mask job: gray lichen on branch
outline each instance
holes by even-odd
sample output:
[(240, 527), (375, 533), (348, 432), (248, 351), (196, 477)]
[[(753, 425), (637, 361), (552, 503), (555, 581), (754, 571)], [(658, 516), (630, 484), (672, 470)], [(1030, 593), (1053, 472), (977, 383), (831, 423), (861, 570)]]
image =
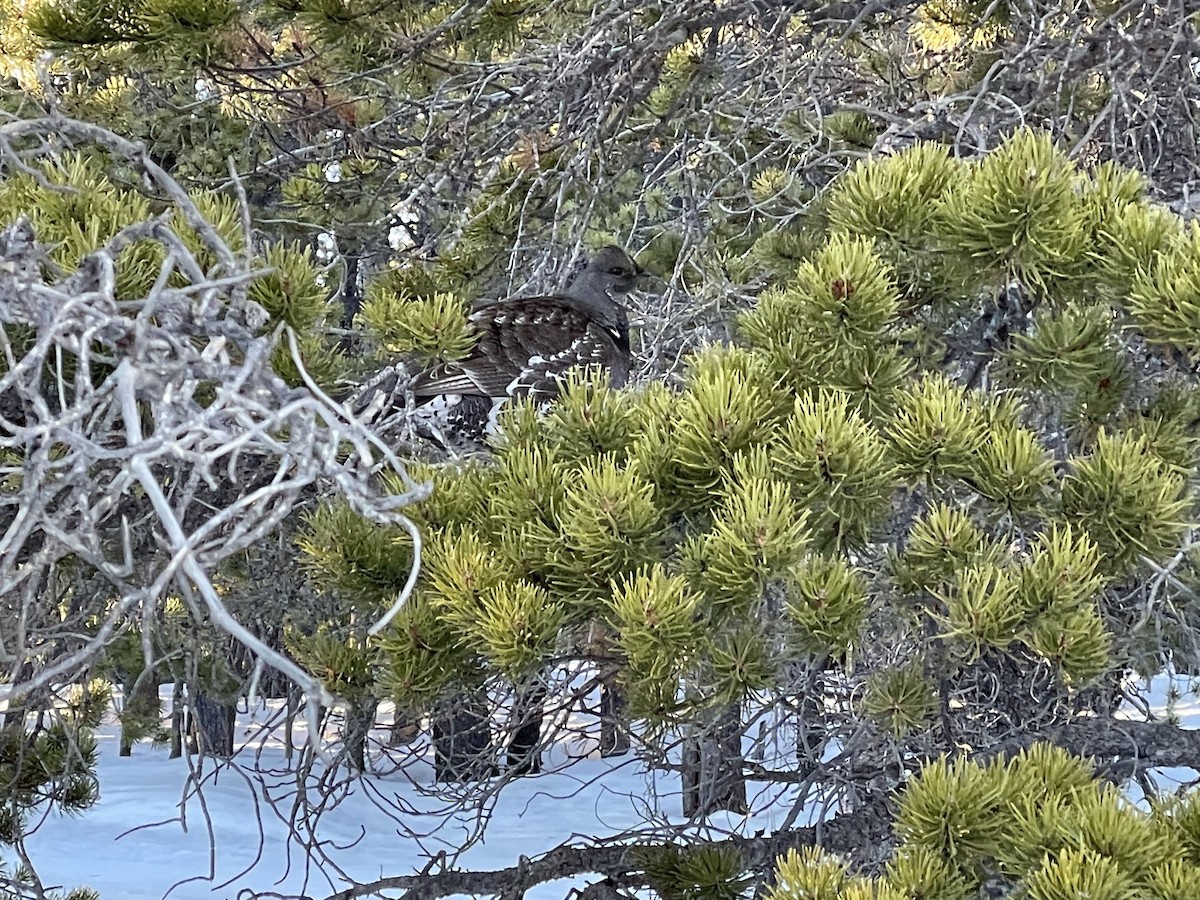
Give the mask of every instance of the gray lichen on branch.
[[(11, 682), (10, 704), (79, 676), (131, 623), (152, 621), (145, 609), (177, 595), (261, 660), (294, 681), (308, 697), (310, 734), (317, 734), (318, 709), (335, 701), (320, 681), (257, 636), (230, 612), (212, 581), (220, 562), (265, 539), (318, 484), (334, 491), (368, 520), (406, 528), (419, 550), (420, 536), (402, 509), (427, 495), (428, 487), (410, 480), (397, 456), (324, 394), (307, 373), (292, 328), (285, 320), (271, 325), (267, 312), (247, 295), (263, 268), (243, 260), (205, 219), (194, 199), (135, 145), (100, 127), (55, 116), (0, 126), (7, 166), (29, 168), (15, 150), (34, 135), (44, 145), (98, 145), (141, 172), (183, 217), (215, 264), (206, 271), (163, 215), (127, 227), (69, 271), (53, 263), (28, 218), (18, 219), (0, 234), (0, 472), (6, 488), (0, 498), (0, 597), (5, 625), (0, 660)], [(107, 583), (110, 603), (60, 614), (46, 609), (42, 592), (59, 567), (88, 566)], [(125, 295), (117, 287), (124, 248), (149, 241), (161, 247), (159, 273), (145, 294)], [(300, 387), (290, 386), (271, 365), (281, 345), (302, 377)], [(390, 472), (407, 490), (387, 493), (379, 488), (379, 473)], [(148, 633), (142, 632), (146, 666), (155, 663)]]

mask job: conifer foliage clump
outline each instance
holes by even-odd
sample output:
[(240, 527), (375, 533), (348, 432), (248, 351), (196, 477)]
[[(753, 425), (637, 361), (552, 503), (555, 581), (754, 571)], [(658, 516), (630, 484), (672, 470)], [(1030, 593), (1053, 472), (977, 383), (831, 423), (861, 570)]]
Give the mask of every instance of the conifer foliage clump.
[[(602, 380), (573, 380), (548, 415), (518, 404), (506, 411), (491, 459), (432, 467), (433, 495), (418, 510), (427, 555), (416, 591), (394, 624), (365, 648), (383, 695), (416, 714), (449, 697), (499, 690), (525, 697), (534, 682), (570, 706), (561, 672), (579, 664), (606, 675), (641, 753), (660, 761), (682, 740), (685, 813), (749, 809), (744, 778), (772, 779), (769, 769), (810, 772), (813, 783), (854, 780), (861, 803), (880, 802), (918, 760), (949, 754), (908, 786), (895, 823), (902, 840), (880, 882), (855, 881), (839, 863), (801, 854), (783, 862), (776, 897), (965, 896), (990, 878), (1047, 898), (1136, 889), (1171, 898), (1195, 884), (1194, 861), (1175, 843), (1148, 854), (1169, 829), (1099, 788), (1082, 762), (1045, 747), (982, 766), (971, 751), (1050, 738), (1079, 753), (1113, 710), (1124, 674), (1196, 664), (1190, 523), (1195, 519), (1196, 386), (1189, 374), (1194, 335), (1186, 321), (1187, 267), (1200, 260), (1197, 229), (1148, 200), (1137, 175), (1109, 165), (1084, 170), (1044, 136), (1024, 130), (986, 157), (964, 161), (928, 143), (857, 166), (830, 186), (822, 244), (737, 318), (736, 341), (689, 355), (675, 388), (652, 382), (616, 392)], [(378, 532), (349, 544), (334, 518), (312, 518), (305, 552), (325, 588), (381, 610), (401, 585), (371, 561), (407, 559), (406, 537)], [(742, 757), (742, 740), (768, 722), (783, 746), (768, 767)], [(855, 774), (867, 759), (888, 774), (868, 790)], [(1128, 843), (1135, 862), (1115, 849), (1135, 829), (1148, 835)]]
[[(584, 754), (633, 758), (649, 771), (644, 823), (490, 873), (466, 873), (458, 856), (347, 893), (518, 896), (535, 883), (584, 874), (588, 896), (839, 898), (1182, 897), (1195, 895), (1192, 795), (1170, 798), (1139, 776), (1145, 809), (1109, 789), (1158, 764), (1196, 765), (1189, 736), (1168, 722), (1123, 720), (1133, 676), (1196, 671), (1196, 357), (1200, 320), (1200, 228), (1184, 216), (1199, 159), (1200, 19), (1184, 0), (1075, 3), (958, 0), (857, 4), (797, 0), (381, 2), (354, 0), (0, 0), (0, 238), (27, 250), (0, 261), (0, 532), (0, 664), (13, 682), (0, 756), (1, 835), (18, 849), (29, 809), (85, 807), (92, 798), (90, 728), (62, 697), (101, 674), (119, 686), (123, 752), (162, 729), (157, 682), (201, 714), (192, 738), (204, 755), (232, 754), (234, 703), (268, 694), (331, 740), (286, 761), (312, 790), (287, 815), (312, 838), (349, 780), (401, 767), (443, 812), (470, 809), (477, 840), (508, 783)], [(473, 348), (472, 303), (560, 289), (588, 248), (619, 244), (662, 281), (663, 293), (633, 298), (631, 387), (573, 378), (549, 411), (510, 404), (487, 456), (447, 462), (365, 432), (339, 402), (380, 367), (404, 359), (413, 371), (463, 358)], [(407, 807), (393, 819), (424, 848), (438, 825)], [(326, 842), (312, 839), (310, 864), (327, 870)]]

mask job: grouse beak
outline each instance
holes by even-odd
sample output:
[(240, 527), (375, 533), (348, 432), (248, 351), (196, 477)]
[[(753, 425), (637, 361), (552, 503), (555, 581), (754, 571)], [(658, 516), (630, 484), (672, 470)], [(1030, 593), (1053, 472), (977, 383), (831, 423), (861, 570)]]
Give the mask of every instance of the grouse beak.
[(653, 273), (639, 265), (636, 261), (631, 259), (635, 272), (635, 288), (645, 290), (656, 293), (666, 289), (668, 285), (667, 280)]
[(654, 276), (646, 269), (639, 265), (637, 261), (631, 258), (630, 261), (632, 263), (634, 271), (634, 284), (635, 288), (641, 288), (646, 287), (647, 280), (654, 280)]

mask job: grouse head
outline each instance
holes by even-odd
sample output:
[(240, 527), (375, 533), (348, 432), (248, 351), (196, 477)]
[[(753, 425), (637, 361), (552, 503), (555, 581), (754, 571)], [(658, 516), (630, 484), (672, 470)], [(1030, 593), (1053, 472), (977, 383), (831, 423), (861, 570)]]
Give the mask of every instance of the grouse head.
[(583, 271), (573, 280), (564, 293), (564, 299), (570, 304), (592, 316), (598, 323), (606, 327), (619, 327), (625, 318), (620, 313), (623, 309), (622, 301), (635, 288), (639, 278), (644, 274), (640, 268), (621, 248), (609, 245), (603, 248), (591, 257)]

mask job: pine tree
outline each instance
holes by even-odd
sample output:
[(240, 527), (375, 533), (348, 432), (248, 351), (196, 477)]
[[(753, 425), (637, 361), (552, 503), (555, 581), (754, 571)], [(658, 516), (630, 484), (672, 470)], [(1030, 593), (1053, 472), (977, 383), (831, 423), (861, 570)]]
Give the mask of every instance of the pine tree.
[[(1112, 168), (1083, 172), (1035, 134), (1017, 134), (1001, 152), (980, 162), (956, 161), (923, 144), (880, 163), (862, 164), (832, 188), (830, 204), (852, 204), (874, 165), (887, 171), (901, 200), (927, 178), (931, 158), (950, 168), (924, 212), (906, 203), (892, 213), (932, 222), (934, 231), (915, 255), (830, 228), (828, 243), (739, 320), (740, 347), (711, 348), (690, 358), (679, 391), (655, 385), (615, 393), (603, 383), (573, 382), (545, 418), (519, 405), (506, 414), (491, 462), (436, 468), (434, 498), (420, 510), (429, 555), (422, 581), (396, 629), (379, 640), (384, 684), (401, 705), (426, 709), (483, 681), (512, 689), (548, 666), (587, 652), (573, 635), (598, 628), (613, 636), (627, 708), (642, 747), (686, 734), (684, 765), (705, 774), (685, 796), (685, 813), (743, 808), (740, 713), (765, 695), (799, 699), (831, 682), (862, 684), (861, 700), (832, 715), (827, 702), (805, 707), (823, 726), (871, 723), (883, 745), (914, 750), (988, 745), (1025, 722), (1069, 724), (1081, 710), (1109, 710), (1113, 680), (1131, 667), (1155, 672), (1163, 657), (1147, 658), (1143, 629), (1163, 626), (1153, 607), (1128, 604), (1130, 586), (1184, 554), (1192, 494), (1191, 391), (1179, 373), (1148, 392), (1102, 383), (1115, 370), (1161, 365), (1145, 341), (1125, 336), (1160, 313), (1132, 306), (1128, 271), (1105, 253), (1110, 216), (1079, 212), (1096, 203), (1122, 203), (1126, 222), (1154, 222), (1161, 241), (1147, 259), (1191, 245), (1183, 221), (1163, 229), (1161, 210), (1136, 193), (1111, 200)], [(957, 834), (951, 838), (964, 863), (944, 869), (945, 846), (901, 846), (894, 861), (895, 890), (963, 897), (988, 853), (1019, 852), (998, 832), (985, 840)], [(1108, 849), (1013, 862), (1004, 876), (1048, 897), (1123, 882)], [(920, 363), (924, 346), (942, 341), (948, 313), (979, 303), (1010, 330), (987, 348), (995, 381), (966, 388), (979, 362), (944, 351), (941, 372)], [(1049, 203), (1040, 176), (996, 206), (1007, 217), (1027, 206), (1030, 225), (997, 216), (985, 224), (973, 191), (1013, 180), (992, 166), (1070, 179)], [(1061, 214), (1090, 228), (1047, 256), (1024, 255), (1023, 238)], [(1021, 805), (998, 794), (954, 800), (988, 830), (1008, 827), (987, 809)], [(941, 290), (906, 308), (898, 271), (927, 283), (930, 264)], [(352, 569), (320, 561), (347, 543), (328, 529), (309, 546), (317, 570)], [(778, 896), (813, 896), (807, 873), (789, 861)], [(966, 209), (977, 234), (993, 234), (990, 252), (964, 244)], [(1137, 877), (1187, 884), (1186, 872), (1142, 868)], [(849, 880), (830, 897), (878, 891)], [(1002, 306), (1013, 282), (1021, 285), (1020, 308)], [(1094, 323), (1085, 344), (1068, 316)], [(1091, 400), (1096, 389), (1120, 392), (1104, 407)], [(944, 812), (929, 812), (930, 828), (946, 828)], [(395, 579), (375, 599), (381, 607), (399, 586)], [(1049, 364), (1064, 375), (1034, 374)], [(1030, 769), (1051, 763), (1035, 754)]]
[[(319, 387), (402, 354), (424, 365), (467, 352), (469, 303), (558, 281), (582, 247), (621, 242), (669, 282), (673, 316), (643, 316), (641, 382), (629, 390), (575, 380), (548, 414), (514, 404), (487, 460), (415, 467), (433, 492), (418, 510), (424, 561), (414, 594), (378, 635), (370, 630), (405, 587), (415, 554), (408, 531), (374, 526), (337, 500), (305, 508), (300, 556), (314, 593), (305, 614), (262, 623), (346, 704), (345, 757), (365, 769), (365, 728), (382, 700), (413, 721), (429, 715), (447, 781), (533, 771), (542, 707), (579, 704), (559, 675), (572, 664), (595, 673), (617, 732), (653, 767), (682, 749), (686, 811), (694, 822), (751, 804), (744, 780), (786, 775), (853, 787), (842, 813), (875, 813), (902, 784), (892, 858), (868, 873), (819, 851), (784, 858), (773, 891), (783, 897), (961, 897), (991, 887), (1034, 897), (1192, 895), (1191, 799), (1145, 816), (1127, 807), (1080, 761), (1039, 745), (1005, 761), (1035, 735), (1084, 751), (1111, 715), (1125, 675), (1194, 666), (1195, 376), (1200, 230), (1153, 199), (1177, 187), (1194, 158), (1195, 22), (1179, 4), (1034, 6), (949, 0), (896, 10), (805, 3), (767, 14), (756, 3), (640, 4), (610, 17), (580, 3), (364, 4), (353, 2), (151, 3), (8, 3), (0, 43), (14, 111), (50, 104), (137, 137), (181, 178), (231, 247), (264, 264), (250, 291), (272, 319), (295, 326)], [(120, 164), (61, 155), (55, 164), (5, 180), (0, 211), (36, 210), (36, 232), (60, 268), (164, 208)], [(659, 896), (734, 896), (773, 864), (681, 828), (697, 848), (649, 847), (636, 865)], [(165, 257), (160, 244), (131, 240), (115, 269), (122, 297), (146, 291)], [(787, 745), (775, 772), (742, 754), (765, 710), (777, 711)], [(1165, 32), (1180, 52), (1128, 73), (1111, 64), (1113, 47), (1158, 48)], [(231, 563), (222, 587), (242, 596), (253, 580)], [(548, 71), (605, 72), (605, 83), (544, 77)], [(510, 733), (506, 755), (492, 745), (491, 718)], [(204, 244), (174, 223), (206, 269)], [(301, 380), (280, 352), (279, 373)]]

